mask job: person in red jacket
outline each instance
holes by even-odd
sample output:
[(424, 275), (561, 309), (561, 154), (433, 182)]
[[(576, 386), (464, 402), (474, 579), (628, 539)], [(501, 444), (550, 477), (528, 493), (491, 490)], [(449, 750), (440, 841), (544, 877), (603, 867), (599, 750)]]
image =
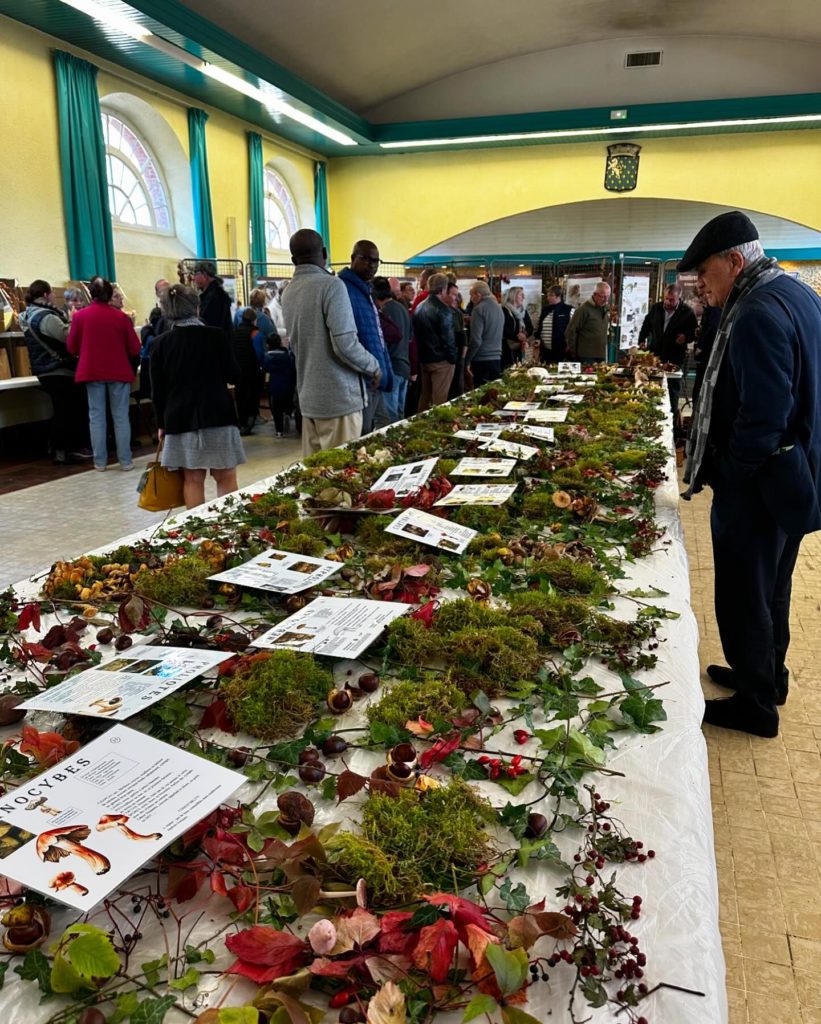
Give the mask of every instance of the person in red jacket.
[(133, 469), (129, 415), (130, 390), (135, 374), (133, 363), (139, 358), (140, 342), (129, 316), (109, 304), (114, 291), (112, 283), (96, 276), (90, 283), (91, 305), (74, 313), (66, 344), (68, 351), (79, 358), (75, 381), (86, 384), (94, 468), (99, 471), (106, 471), (108, 458), (107, 443), (106, 398), (111, 409), (116, 441), (117, 456), (121, 469), (125, 471)]

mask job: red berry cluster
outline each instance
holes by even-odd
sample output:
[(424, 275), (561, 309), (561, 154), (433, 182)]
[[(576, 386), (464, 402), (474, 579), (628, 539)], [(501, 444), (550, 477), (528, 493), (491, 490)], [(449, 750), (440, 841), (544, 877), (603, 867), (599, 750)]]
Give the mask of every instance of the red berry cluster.
[(493, 757), (489, 755), (482, 755), (477, 760), (479, 764), (483, 766), (489, 778), (493, 780), (498, 778), (502, 775), (513, 778), (523, 774), (528, 770), (521, 763), (523, 759), (522, 755), (514, 755), (508, 763), (502, 757)]

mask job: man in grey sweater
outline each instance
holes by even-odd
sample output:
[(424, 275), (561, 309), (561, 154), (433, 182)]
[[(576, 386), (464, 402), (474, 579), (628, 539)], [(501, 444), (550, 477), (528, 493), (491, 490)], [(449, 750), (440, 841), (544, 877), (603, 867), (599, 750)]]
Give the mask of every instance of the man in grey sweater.
[(366, 378), (370, 378), (373, 388), (378, 385), (380, 374), (378, 362), (360, 343), (348, 294), (344, 284), (325, 269), (327, 254), (321, 236), (313, 230), (301, 229), (290, 238), (290, 250), (295, 269), (293, 278), (283, 293), (282, 304), (286, 328), (296, 362), (297, 390), (302, 418), (303, 455), (334, 447), (360, 436), (363, 410), (367, 402)]
[(591, 298), (581, 304), (572, 317), (565, 332), (566, 358), (589, 363), (607, 360), (607, 342), (610, 323), (610, 313), (609, 302), (611, 291), (610, 284), (601, 280), (596, 286)]
[(470, 298), (473, 305), (470, 321), (470, 338), (465, 363), (466, 372), (471, 371), (473, 378), (473, 387), (478, 387), (501, 377), (501, 358), (504, 315), (501, 307), (492, 294), (488, 284), (483, 281), (477, 281), (470, 290)]

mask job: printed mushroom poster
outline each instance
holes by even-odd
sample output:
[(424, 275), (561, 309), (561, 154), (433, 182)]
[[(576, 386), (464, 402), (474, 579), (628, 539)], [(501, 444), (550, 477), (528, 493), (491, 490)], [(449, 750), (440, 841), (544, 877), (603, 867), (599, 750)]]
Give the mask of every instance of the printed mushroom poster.
[(227, 799), (245, 781), (242, 775), (118, 724), (53, 768), (0, 797), (0, 827), (18, 842), (3, 847), (2, 874), (83, 912), (89, 910), (178, 837)]

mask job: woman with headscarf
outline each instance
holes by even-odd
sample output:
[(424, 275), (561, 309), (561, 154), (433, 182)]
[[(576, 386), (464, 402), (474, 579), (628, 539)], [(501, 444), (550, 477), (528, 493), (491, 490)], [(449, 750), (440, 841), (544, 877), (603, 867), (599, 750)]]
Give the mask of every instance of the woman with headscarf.
[(526, 308), (524, 289), (520, 286), (513, 286), (506, 292), (505, 301), (502, 307), (504, 318), (502, 356), (502, 365), (503, 369), (521, 361), (527, 339), (533, 336), (533, 325)]

